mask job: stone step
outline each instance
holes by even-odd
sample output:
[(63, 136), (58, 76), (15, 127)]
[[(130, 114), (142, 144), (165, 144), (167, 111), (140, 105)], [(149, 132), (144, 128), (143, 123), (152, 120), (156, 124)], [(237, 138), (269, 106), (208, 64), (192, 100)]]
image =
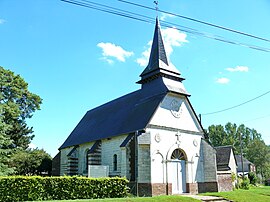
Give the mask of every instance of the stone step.
[(232, 201), (224, 199), (225, 198), (214, 196), (208, 196), (196, 195), (184, 194), (183, 196), (189, 197), (200, 200), (206, 202), (232, 202)]

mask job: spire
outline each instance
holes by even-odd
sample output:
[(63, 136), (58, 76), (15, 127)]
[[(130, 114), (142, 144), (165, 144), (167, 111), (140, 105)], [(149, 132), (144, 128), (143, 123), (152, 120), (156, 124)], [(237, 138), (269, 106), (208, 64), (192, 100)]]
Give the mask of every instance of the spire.
[(141, 80), (136, 83), (138, 83), (142, 84), (148, 82), (152, 80), (158, 76), (169, 77), (174, 80), (182, 81), (183, 80), (180, 76), (180, 72), (174, 67), (169, 64), (166, 53), (162, 37), (158, 18), (156, 18), (156, 22), (154, 34), (149, 61), (147, 66), (141, 74), (141, 76), (140, 74)]

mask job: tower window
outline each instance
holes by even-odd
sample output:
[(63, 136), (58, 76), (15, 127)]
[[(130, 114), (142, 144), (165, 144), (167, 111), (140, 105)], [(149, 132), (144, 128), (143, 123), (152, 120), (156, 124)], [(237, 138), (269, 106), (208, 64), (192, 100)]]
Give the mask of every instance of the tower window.
[(113, 171), (117, 171), (117, 156), (115, 153), (113, 156)]

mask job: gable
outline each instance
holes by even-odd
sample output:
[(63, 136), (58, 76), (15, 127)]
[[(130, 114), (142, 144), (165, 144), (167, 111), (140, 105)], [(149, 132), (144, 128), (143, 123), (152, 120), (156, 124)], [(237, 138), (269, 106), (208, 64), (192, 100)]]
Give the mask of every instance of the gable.
[(162, 126), (189, 131), (203, 133), (203, 129), (199, 122), (191, 105), (186, 96), (173, 93), (168, 93), (164, 98), (156, 111), (149, 124), (158, 126)]

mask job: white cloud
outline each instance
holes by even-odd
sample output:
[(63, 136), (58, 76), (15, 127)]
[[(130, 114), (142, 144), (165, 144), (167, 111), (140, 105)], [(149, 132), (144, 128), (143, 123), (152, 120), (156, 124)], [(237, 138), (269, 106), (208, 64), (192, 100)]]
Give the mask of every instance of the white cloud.
[(173, 48), (174, 46), (178, 47), (182, 45), (184, 43), (188, 42), (186, 38), (188, 36), (184, 33), (183, 33), (176, 29), (172, 28), (165, 28), (167, 29), (162, 29), (161, 31), (164, 39), (164, 43), (166, 51), (168, 57), (170, 57), (171, 53), (173, 52)]
[(218, 78), (216, 81), (216, 82), (221, 84), (225, 84), (229, 83), (230, 80), (227, 78)]
[(111, 59), (108, 59), (107, 57), (101, 57), (100, 59), (105, 61), (109, 64), (111, 65), (115, 62)]
[(0, 20), (0, 24), (4, 24), (6, 21), (7, 20), (1, 19)]
[[(170, 55), (171, 55), (173, 51), (173, 47), (178, 47), (182, 45), (184, 43), (188, 42), (186, 38), (188, 36), (184, 33), (183, 33), (176, 29), (172, 28), (161, 29), (163, 40), (168, 60), (170, 60)], [(147, 48), (146, 50), (142, 52), (141, 57), (136, 59), (136, 62), (141, 66), (145, 67), (148, 63), (149, 58), (151, 49), (152, 41), (149, 41), (147, 44)]]
[(227, 71), (234, 72), (248, 72), (249, 70), (250, 69), (246, 66), (237, 66), (234, 68), (226, 68)]
[(142, 55), (141, 57), (136, 59), (136, 61), (139, 65), (144, 67), (148, 64), (148, 60), (150, 55), (151, 49), (152, 41), (149, 41), (147, 44), (147, 49), (144, 51), (143, 51), (141, 55)]
[(111, 57), (117, 59), (118, 61), (125, 62), (126, 58), (127, 58), (133, 55), (133, 52), (130, 52), (125, 50), (120, 46), (118, 46), (112, 43), (105, 43), (101, 42), (96, 45), (102, 49), (102, 55), (105, 57), (101, 57), (110, 64), (112, 64), (114, 61), (110, 58), (107, 57)]
[(160, 19), (162, 21), (163, 21), (167, 18), (175, 18), (175, 16), (170, 14), (162, 13)]

